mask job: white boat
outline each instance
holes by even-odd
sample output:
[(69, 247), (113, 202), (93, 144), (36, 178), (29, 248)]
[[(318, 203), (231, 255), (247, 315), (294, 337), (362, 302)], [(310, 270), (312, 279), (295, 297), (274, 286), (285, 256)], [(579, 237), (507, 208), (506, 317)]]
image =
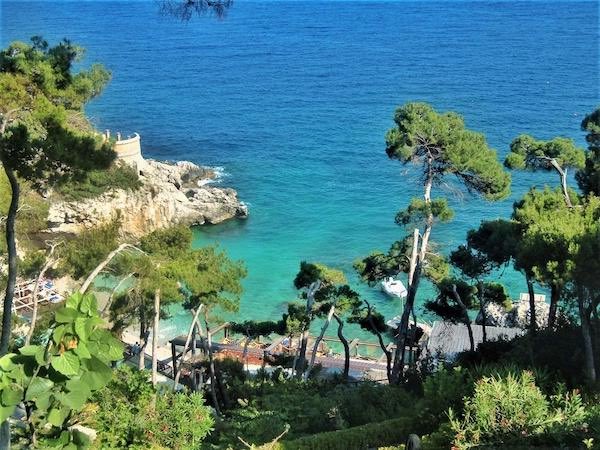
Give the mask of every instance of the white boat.
[(388, 295), (400, 298), (405, 298), (407, 295), (407, 290), (403, 283), (399, 280), (395, 280), (393, 277), (389, 277), (384, 280), (381, 283), (382, 290)]

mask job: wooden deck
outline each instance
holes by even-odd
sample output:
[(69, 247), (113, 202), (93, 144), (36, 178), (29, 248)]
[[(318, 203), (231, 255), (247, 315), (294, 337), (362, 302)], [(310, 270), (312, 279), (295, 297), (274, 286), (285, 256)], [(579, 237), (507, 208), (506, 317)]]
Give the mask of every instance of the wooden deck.
[[(350, 356), (350, 374), (355, 378), (362, 378), (369, 371), (369, 378), (379, 381), (387, 381), (386, 371), (387, 371), (386, 357), (378, 344), (367, 342), (362, 342), (354, 338), (349, 344)], [(293, 356), (296, 349), (287, 347), (283, 344), (288, 338), (284, 336), (278, 336), (271, 341), (264, 343), (253, 342), (246, 350), (247, 359), (254, 365), (269, 365), (268, 356)], [(342, 345), (338, 339), (325, 336), (320, 347), (322, 351), (318, 352), (314, 361), (326, 370), (342, 372), (345, 363), (343, 354), (332, 352), (330, 345)], [(226, 323), (214, 330), (211, 335), (223, 331), (225, 342), (213, 342), (212, 346), (214, 354), (217, 358), (221, 355), (237, 359), (244, 362), (244, 351), (243, 338), (238, 342), (229, 342)], [(170, 341), (172, 348), (172, 357), (167, 361), (162, 361), (168, 365), (167, 373), (173, 371), (173, 360), (177, 361), (181, 356), (186, 337), (180, 336)], [(314, 340), (311, 338), (307, 347), (306, 359), (311, 359)], [(196, 348), (202, 352), (204, 343), (203, 339), (196, 339)], [(359, 349), (374, 355), (367, 357), (359, 355)], [(386, 348), (390, 351), (395, 351), (395, 345), (390, 343)]]

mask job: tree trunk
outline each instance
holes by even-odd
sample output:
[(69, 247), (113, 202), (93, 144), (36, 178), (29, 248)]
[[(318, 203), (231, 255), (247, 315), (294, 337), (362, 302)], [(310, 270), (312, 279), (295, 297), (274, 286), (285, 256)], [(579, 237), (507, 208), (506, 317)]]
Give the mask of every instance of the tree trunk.
[(303, 377), (304, 369), (306, 362), (306, 352), (309, 334), (308, 325), (306, 325), (301, 335), (301, 341), (298, 353), (298, 357), (296, 363), (296, 376), (299, 380)]
[(590, 320), (590, 311), (585, 306), (582, 293), (579, 293), (577, 301), (578, 301), (578, 306), (580, 318), (584, 352), (584, 371), (589, 383), (594, 384), (597, 378), (596, 372), (594, 351), (593, 350), (592, 336)]
[(484, 343), (487, 342), (487, 338), (486, 321), (487, 319), (485, 309), (486, 303), (485, 301), (484, 284), (482, 281), (478, 281), (478, 284), (480, 312), (482, 319), (482, 339)]
[(160, 307), (160, 289), (156, 289), (155, 293), (154, 306), (154, 317), (152, 335), (152, 383), (155, 387), (157, 383), (158, 365), (158, 337), (159, 329)]
[(205, 348), (208, 356), (209, 362), (209, 371), (211, 382), (210, 390), (215, 410), (217, 415), (221, 415), (216, 390), (217, 389), (216, 384), (215, 368), (212, 350), (212, 338), (208, 322), (206, 310), (204, 314), (204, 319), (207, 335), (205, 342)]
[(387, 348), (381, 334), (377, 329), (374, 324), (371, 312), (372, 308), (368, 301), (364, 300), (367, 305), (367, 318), (371, 327), (373, 331), (376, 335), (378, 339), (379, 344), (382, 350), (386, 357), (386, 365), (388, 382), (392, 385), (392, 354)]
[(350, 352), (349, 345), (348, 341), (343, 334), (343, 329), (344, 323), (342, 319), (338, 315), (334, 313), (333, 317), (334, 317), (338, 324), (337, 335), (342, 344), (344, 348), (344, 364), (343, 377), (345, 381), (349, 377), (350, 361)]
[(6, 289), (4, 298), (2, 324), (2, 329), (0, 341), (0, 357), (8, 353), (8, 349), (12, 330), (12, 314), (13, 302), (17, 273), (17, 264), (18, 258), (16, 246), (15, 227), (15, 223), (18, 210), (20, 191), (20, 187), (16, 175), (13, 170), (4, 165), (4, 169), (10, 184), (12, 193), (6, 223), (6, 239), (8, 259), (8, 276)]
[(313, 346), (313, 351), (311, 355), (311, 359), (306, 371), (303, 376), (305, 382), (313, 368), (316, 358), (318, 347), (322, 340), (326, 331), (330, 324), (333, 316), (335, 312), (335, 307), (336, 306), (332, 305), (329, 311), (325, 322), (318, 337), (317, 338)]
[(535, 295), (533, 283), (529, 274), (526, 274), (526, 281), (528, 290), (530, 311), (530, 331), (534, 334), (537, 330), (536, 306), (535, 303)]
[(143, 251), (134, 246), (130, 244), (125, 243), (120, 245), (116, 249), (109, 253), (105, 259), (99, 263), (95, 269), (90, 273), (83, 283), (79, 290), (80, 293), (85, 293), (95, 278), (112, 260), (112, 259), (122, 251), (128, 248), (137, 250), (143, 253)]
[(143, 305), (140, 311), (140, 345), (138, 363), (138, 370), (145, 370), (145, 349), (148, 343), (148, 338), (149, 334), (147, 330), (145, 319), (145, 314), (143, 310)]
[(25, 340), (24, 345), (29, 345), (34, 333), (35, 327), (37, 321), (38, 311), (38, 300), (37, 298), (41, 282), (44, 277), (47, 270), (55, 264), (56, 260), (52, 258), (55, 248), (57, 244), (53, 244), (50, 249), (46, 262), (40, 271), (36, 280), (32, 294), (32, 299), (33, 305), (32, 316), (29, 330), (26, 336)]
[[(411, 312), (413, 309), (417, 291), (420, 280), (422, 267), (426, 253), (426, 248), (431, 230), (431, 226), (427, 225), (426, 229), (421, 242), (421, 248), (415, 266), (411, 282), (408, 288), (408, 293), (400, 323), (395, 336), (396, 346), (393, 363), (390, 376), (390, 383), (399, 384), (401, 380), (404, 369), (405, 349), (409, 326), (409, 320)], [(413, 245), (418, 245), (418, 228), (414, 230), (414, 235), (417, 239), (413, 239)]]
[(307, 321), (301, 334), (302, 340), (299, 351), (298, 361), (297, 362), (298, 366), (296, 369), (296, 377), (302, 380), (306, 363), (306, 351), (310, 329), (310, 325), (312, 321), (312, 309), (314, 302), (314, 296), (320, 287), (320, 280), (312, 283), (307, 290), (307, 302), (306, 311)]
[(474, 339), (473, 332), (470, 319), (468, 315), (468, 310), (462, 300), (458, 293), (457, 288), (453, 283), (452, 288), (453, 295), (461, 310), (463, 314), (463, 319), (468, 331), (469, 338), (470, 344), (470, 351), (473, 352), (475, 351), (475, 344)]
[(560, 176), (561, 187), (566, 204), (568, 208), (573, 208), (573, 207), (568, 190), (567, 183), (567, 169), (563, 169), (554, 158), (550, 158), (550, 163)]
[(244, 342), (244, 347), (242, 357), (243, 362), (244, 360), (245, 368), (246, 372), (249, 372), (248, 357), (248, 347), (250, 342), (252, 338), (251, 337), (247, 332), (246, 338)]
[(418, 250), (419, 230), (414, 228), (413, 233), (413, 242), (409, 267), (408, 280), (408, 287), (410, 287), (412, 283), (417, 261), (418, 254)]
[(556, 283), (552, 283), (550, 286), (551, 291), (548, 321), (548, 328), (553, 329), (556, 323), (558, 304), (562, 289)]
[[(179, 381), (181, 373), (181, 367), (187, 353), (193, 333), (194, 332), (199, 315), (204, 305), (200, 304), (196, 311), (194, 313), (192, 322), (189, 329), (183, 351), (182, 350), (181, 362), (178, 367), (175, 374), (173, 389), (175, 390)], [(176, 370), (176, 363), (174, 359), (173, 364), (173, 369)], [(195, 348), (196, 343), (194, 340), (193, 345)]]

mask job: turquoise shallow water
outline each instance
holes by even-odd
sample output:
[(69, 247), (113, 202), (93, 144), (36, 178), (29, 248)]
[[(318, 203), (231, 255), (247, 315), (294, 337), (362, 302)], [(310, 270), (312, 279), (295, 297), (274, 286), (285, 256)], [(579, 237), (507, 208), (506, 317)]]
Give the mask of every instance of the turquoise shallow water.
[[(420, 192), (416, 173), (385, 158), (383, 139), (396, 106), (410, 100), (430, 101), (436, 108), (460, 111), (470, 127), (483, 132), (502, 156), (513, 137), (524, 131), (543, 139), (566, 134), (584, 145), (579, 127), (582, 117), (600, 103), (598, 71), (598, 2), (401, 2), (237, 1), (225, 20), (202, 19), (184, 23), (158, 15), (155, 2), (5, 2), (1, 3), (1, 45), (39, 33), (52, 40), (67, 36), (88, 49), (88, 61), (99, 60), (113, 70), (113, 79), (106, 92), (87, 109), (99, 128), (141, 133), (145, 155), (161, 159), (184, 159), (225, 169), (222, 184), (235, 187), (250, 206), (249, 220), (202, 228), (195, 233), (198, 246), (219, 241), (232, 257), (244, 260), (249, 270), (239, 318), (279, 317), (285, 302), (295, 296), (291, 282), (301, 259), (325, 262), (346, 271), (354, 284), (351, 261), (375, 248), (384, 249), (404, 232), (393, 222), (394, 213)], [(462, 242), (468, 228), (477, 226), (482, 219), (508, 215), (513, 200), (534, 183), (555, 182), (552, 176), (514, 173), (513, 198), (492, 204), (445, 189), (457, 211), (453, 222), (435, 228), (433, 237), (445, 251)], [(399, 308), (375, 289), (359, 288), (389, 316)], [(508, 271), (502, 277), (514, 295), (524, 289), (521, 277)], [(176, 314), (165, 333), (177, 332), (188, 318)], [(424, 288), (420, 301), (430, 294)]]

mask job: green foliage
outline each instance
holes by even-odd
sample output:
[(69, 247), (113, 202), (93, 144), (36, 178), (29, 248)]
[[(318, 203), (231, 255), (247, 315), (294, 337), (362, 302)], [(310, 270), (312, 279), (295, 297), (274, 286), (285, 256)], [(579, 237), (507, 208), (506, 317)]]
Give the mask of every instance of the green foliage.
[(432, 175), (434, 183), (439, 183), (445, 175), (455, 175), (467, 188), (471, 192), (479, 193), (489, 199), (502, 199), (510, 193), (510, 176), (505, 172), (497, 159), (496, 152), (489, 147), (483, 135), (467, 129), (461, 116), (452, 112), (438, 113), (429, 105), (422, 103), (409, 103), (397, 109), (394, 118), (396, 125), (386, 134), (386, 152), (390, 158), (397, 159), (404, 163), (425, 161), (430, 159), (432, 163)]
[(371, 448), (390, 445), (405, 441), (408, 435), (412, 432), (411, 428), (412, 422), (408, 416), (400, 418), (377, 422), (333, 432), (321, 433), (291, 441), (286, 441), (280, 442), (269, 448), (276, 450), (346, 450), (352, 448)]
[(303, 261), (300, 264), (300, 269), (294, 280), (294, 285), (297, 289), (308, 288), (312, 282), (320, 281), (324, 285), (328, 285), (341, 284), (346, 282), (345, 276), (341, 271), (327, 267), (326, 265), (318, 263), (310, 263)]
[(120, 221), (118, 217), (109, 222), (92, 229), (85, 230), (72, 239), (68, 241), (64, 247), (60, 249), (61, 255), (61, 262), (60, 269), (67, 272), (77, 279), (89, 274), (109, 253), (117, 248), (118, 244), (120, 225)]
[(112, 382), (94, 395), (92, 402), (88, 404), (81, 417), (84, 423), (98, 430), (98, 438), (93, 447), (107, 450), (125, 448), (142, 450), (150, 448), (175, 450), (196, 449), (212, 429), (213, 421), (209, 408), (204, 405), (204, 400), (200, 394), (174, 393), (170, 391), (156, 392), (149, 381), (149, 374), (144, 371), (134, 371), (126, 366), (116, 371)]
[[(47, 227), (47, 220), (49, 205), (47, 201), (31, 188), (30, 183), (21, 182), (21, 206), (17, 216), (16, 223), (17, 239), (20, 246), (28, 250), (33, 250), (38, 246), (34, 239), (36, 234)], [(6, 174), (2, 171), (0, 174), (0, 216), (4, 217), (7, 215), (12, 193)], [(0, 239), (0, 256), (6, 252), (6, 239)], [(5, 235), (5, 222), (0, 223), (0, 234)]]
[(469, 246), (461, 245), (450, 253), (450, 261), (453, 266), (457, 268), (467, 277), (473, 279), (479, 279), (483, 276), (489, 274), (494, 267), (485, 254), (476, 251)]
[(478, 303), (475, 295), (476, 289), (464, 281), (453, 278), (445, 278), (437, 283), (438, 294), (435, 300), (430, 300), (425, 303), (425, 308), (430, 311), (446, 320), (454, 322), (463, 322), (466, 320), (464, 311), (456, 298), (457, 294), (467, 309), (471, 309)]
[(369, 286), (373, 286), (385, 278), (391, 276), (395, 276), (400, 272), (408, 272), (413, 238), (412, 235), (393, 243), (387, 253), (383, 253), (379, 251), (373, 252), (368, 256), (354, 262), (353, 266), (363, 282), (367, 282)]
[(163, 255), (175, 257), (182, 252), (186, 252), (190, 250), (192, 242), (192, 233), (189, 227), (183, 226), (177, 226), (169, 228), (156, 230), (147, 235), (142, 237), (139, 245), (142, 250), (147, 253), (157, 255)]
[(46, 260), (46, 254), (42, 251), (32, 251), (25, 254), (25, 256), (21, 262), (19, 266), (20, 272), (22, 276), (29, 278), (33, 278), (37, 276), (44, 264)]
[(521, 201), (515, 204), (513, 218), (521, 224), (522, 234), (515, 260), (517, 268), (522, 268), (530, 271), (540, 283), (562, 287), (572, 279), (572, 274), (575, 267), (575, 256), (579, 249), (578, 240), (589, 228), (595, 224), (593, 204), (575, 208), (567, 208), (564, 204), (560, 191), (547, 188), (542, 191), (530, 190)]
[(484, 445), (500, 445), (550, 443), (561, 444), (572, 443), (572, 436), (577, 435), (575, 443), (581, 442), (581, 435), (585, 435), (585, 426), (586, 413), (581, 397), (577, 392), (568, 393), (560, 390), (549, 400), (535, 384), (534, 376), (529, 372), (524, 371), (518, 374), (509, 374), (505, 377), (485, 377), (476, 382), (474, 395), (465, 400), (464, 413), (462, 419), (450, 412), (450, 423), (455, 434), (454, 445), (458, 448), (467, 448)]
[(568, 167), (583, 168), (585, 158), (583, 150), (575, 146), (574, 142), (570, 139), (558, 137), (548, 141), (537, 140), (528, 135), (521, 135), (514, 139), (510, 146), (510, 151), (505, 161), (505, 166), (512, 169), (553, 170), (552, 159), (564, 169)]
[(277, 322), (273, 321), (245, 321), (240, 323), (234, 322), (230, 322), (230, 332), (238, 334), (242, 334), (249, 337), (255, 338), (261, 336), (268, 336), (271, 334), (285, 335), (285, 321), (282, 320)]
[(485, 282), (482, 286), (483, 290), (483, 298), (486, 303), (492, 303), (503, 306), (507, 310), (511, 309), (513, 305), (511, 300), (506, 290), (504, 285), (500, 283), (489, 282)]
[(241, 437), (248, 442), (259, 444), (270, 442), (285, 429), (287, 423), (291, 430), (285, 435), (285, 439), (290, 441), (304, 436), (336, 430), (341, 430), (371, 422), (377, 422), (407, 415), (414, 402), (413, 396), (400, 387), (382, 385), (374, 383), (364, 383), (358, 386), (315, 381), (303, 382), (294, 379), (276, 378), (260, 382), (251, 379), (237, 389), (239, 407), (229, 411), (227, 420), (217, 423), (215, 432), (208, 440), (218, 448), (240, 447), (237, 436)]
[(117, 332), (136, 322), (140, 324), (142, 337), (150, 326), (154, 313), (154, 298), (156, 291), (160, 289), (161, 307), (161, 317), (167, 317), (167, 305), (178, 301), (187, 309), (195, 309), (202, 303), (208, 311), (216, 307), (229, 311), (236, 311), (239, 307), (239, 302), (242, 289), (240, 280), (245, 276), (246, 272), (241, 262), (233, 262), (215, 246), (191, 249), (192, 234), (188, 227), (178, 226), (170, 228), (157, 230), (142, 238), (139, 245), (142, 252), (122, 254), (112, 265), (113, 270), (120, 276), (133, 278), (134, 282), (131, 288), (117, 295), (110, 307), (112, 327)]
[(600, 197), (591, 196), (581, 212), (581, 221), (584, 225), (584, 229), (579, 234), (575, 236), (577, 246), (574, 261), (573, 280), (578, 289), (588, 297), (591, 302), (597, 306), (600, 302), (600, 278), (597, 273), (600, 273), (600, 262), (598, 257), (600, 250)]
[(470, 247), (480, 252), (486, 256), (488, 260), (498, 267), (508, 264), (517, 251), (520, 235), (519, 225), (515, 222), (501, 219), (490, 221), (482, 221), (478, 229), (469, 231), (467, 235), (467, 242)]
[(588, 146), (588, 151), (585, 158), (585, 165), (580, 171), (576, 173), (576, 179), (581, 190), (586, 196), (593, 195), (600, 196), (600, 107), (584, 118), (581, 125), (582, 130), (587, 132), (586, 139)]
[(111, 379), (111, 363), (122, 358), (123, 350), (122, 344), (101, 326), (105, 325), (98, 315), (96, 299), (90, 295), (75, 294), (66, 300), (66, 304), (55, 312), (54, 321), (51, 325), (52, 334), (46, 345), (30, 345), (20, 348), (18, 354), (11, 353), (0, 358), (0, 404), (0, 420), (4, 421), (13, 413), (17, 405), (24, 403), (28, 427), (18, 430), (21, 440), (35, 448), (84, 449), (88, 443), (79, 433), (68, 430), (73, 414), (81, 409), (94, 392), (105, 386)]
[(79, 201), (96, 197), (110, 190), (114, 190), (118, 189), (131, 191), (135, 191), (141, 187), (141, 182), (135, 169), (125, 164), (113, 164), (110, 168), (101, 170), (91, 170), (82, 175), (79, 180), (66, 180), (57, 185), (54, 193), (68, 201)]
[(396, 214), (395, 221), (398, 224), (404, 226), (423, 223), (431, 216), (435, 220), (442, 222), (446, 222), (452, 219), (453, 215), (453, 211), (449, 207), (446, 199), (434, 199), (429, 202), (417, 198), (413, 198), (407, 209), (400, 211)]

